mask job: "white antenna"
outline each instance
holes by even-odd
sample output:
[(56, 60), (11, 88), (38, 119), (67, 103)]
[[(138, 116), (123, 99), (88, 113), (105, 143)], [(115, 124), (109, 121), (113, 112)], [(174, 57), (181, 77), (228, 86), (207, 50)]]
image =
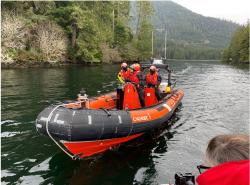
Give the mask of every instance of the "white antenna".
[(153, 44), (154, 40), (153, 39), (154, 33), (152, 29), (152, 37), (151, 42), (152, 40), (152, 44), (151, 48), (152, 46), (152, 52), (151, 50), (152, 56), (153, 59)]
[(160, 28), (152, 30), (152, 39), (151, 37), (152, 43), (152, 47), (151, 45), (152, 49), (152, 52), (151, 50), (152, 54), (152, 59), (153, 57), (153, 53), (154, 45), (153, 47), (154, 42), (153, 44), (154, 40), (154, 37), (153, 39), (154, 35), (154, 30), (159, 31), (161, 32), (165, 30), (165, 60), (166, 58), (166, 49), (167, 35), (167, 30), (162, 28)]
[(112, 23), (113, 36), (113, 38), (115, 33), (114, 32), (115, 25), (114, 21), (115, 17), (114, 5), (114, 1), (112, 1), (113, 6), (112, 17), (113, 18)]
[(167, 30), (165, 30), (165, 42), (164, 55), (164, 56), (166, 60), (166, 49), (167, 35)]

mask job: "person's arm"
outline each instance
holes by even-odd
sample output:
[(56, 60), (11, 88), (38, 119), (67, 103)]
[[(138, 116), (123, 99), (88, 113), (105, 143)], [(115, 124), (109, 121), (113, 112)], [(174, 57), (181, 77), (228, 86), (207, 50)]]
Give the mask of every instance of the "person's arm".
[(139, 84), (140, 86), (144, 86), (145, 84), (144, 76), (143, 76), (142, 72), (139, 72), (137, 75), (137, 76), (139, 80)]
[(162, 77), (158, 74), (157, 81), (158, 79), (158, 84), (159, 86), (162, 80)]
[(130, 71), (129, 70), (128, 68), (127, 74), (125, 80), (125, 82), (131, 82), (131, 77), (132, 75)]

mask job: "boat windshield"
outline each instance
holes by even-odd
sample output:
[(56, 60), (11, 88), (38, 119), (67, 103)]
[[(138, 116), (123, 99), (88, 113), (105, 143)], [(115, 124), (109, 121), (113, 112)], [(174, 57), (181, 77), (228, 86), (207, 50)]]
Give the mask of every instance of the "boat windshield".
[(163, 60), (161, 59), (154, 59), (152, 63), (153, 64), (164, 64)]

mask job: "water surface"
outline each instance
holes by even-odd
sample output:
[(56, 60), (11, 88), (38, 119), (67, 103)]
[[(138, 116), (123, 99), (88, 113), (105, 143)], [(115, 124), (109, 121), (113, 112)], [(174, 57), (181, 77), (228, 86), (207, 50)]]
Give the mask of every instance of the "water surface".
[(231, 133), (243, 133), (248, 134), (249, 126), (249, 69), (240, 69), (236, 67), (213, 62), (184, 62), (174, 61), (169, 64), (175, 72), (174, 76), (177, 80), (176, 88), (184, 89), (185, 94), (182, 105), (170, 121), (171, 126), (123, 145), (116, 149), (83, 161), (71, 161), (49, 138), (39, 135), (36, 131), (34, 123), (36, 117), (41, 110), (50, 104), (67, 100), (75, 99), (77, 93), (82, 87), (86, 88), (89, 95), (95, 95), (113, 90), (117, 86), (116, 76), (119, 66), (71, 67), (52, 69), (14, 69), (2, 70), (2, 116), (1, 127), (2, 159), (1, 164), (2, 184), (48, 184), (101, 185), (158, 184), (173, 182), (174, 173), (178, 171), (197, 174), (196, 165), (200, 164), (204, 150), (209, 139), (218, 134)]

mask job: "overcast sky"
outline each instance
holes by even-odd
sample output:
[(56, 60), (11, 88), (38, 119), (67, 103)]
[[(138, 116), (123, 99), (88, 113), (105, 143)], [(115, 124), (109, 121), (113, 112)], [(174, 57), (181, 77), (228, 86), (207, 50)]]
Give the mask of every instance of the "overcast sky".
[(235, 22), (240, 23), (242, 24), (247, 22), (247, 21), (250, 17), (250, 0), (171, 0), (187, 8), (196, 13), (203, 14), (201, 15), (208, 16), (218, 18), (222, 18), (227, 20), (231, 20)]

